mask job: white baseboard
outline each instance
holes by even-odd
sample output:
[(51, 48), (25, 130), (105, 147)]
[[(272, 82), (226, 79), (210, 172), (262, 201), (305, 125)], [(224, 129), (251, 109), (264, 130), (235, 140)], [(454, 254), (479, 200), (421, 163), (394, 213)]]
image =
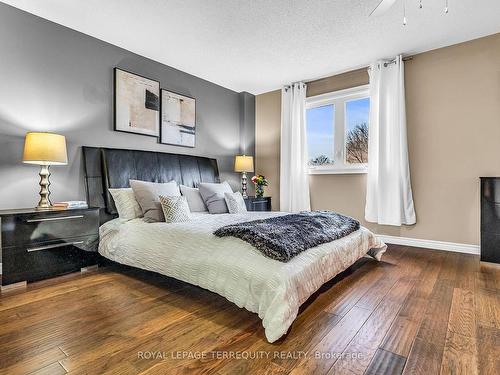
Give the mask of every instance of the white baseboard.
[(441, 241), (420, 239), (413, 238), (392, 236), (384, 235), (378, 235), (376, 236), (386, 243), (391, 244), (410, 246), (432, 249), (440, 250), (463, 253), (478, 255), (480, 254), (480, 249), (479, 245), (474, 245)]

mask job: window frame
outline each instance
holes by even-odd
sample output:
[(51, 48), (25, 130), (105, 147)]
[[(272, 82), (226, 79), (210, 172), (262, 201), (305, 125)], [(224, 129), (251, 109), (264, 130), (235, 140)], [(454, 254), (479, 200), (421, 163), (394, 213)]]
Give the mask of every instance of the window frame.
[[(346, 123), (346, 106), (348, 102), (361, 99), (370, 98), (369, 91), (369, 85), (362, 85), (355, 87), (313, 96), (306, 98), (306, 102), (305, 109), (309, 109), (329, 105), (334, 105), (334, 136), (334, 145), (333, 164), (326, 166), (312, 166), (308, 165), (309, 174), (361, 174), (368, 172), (368, 163), (362, 163), (350, 164), (346, 162), (346, 132), (347, 128)], [(342, 124), (342, 126), (337, 125)]]

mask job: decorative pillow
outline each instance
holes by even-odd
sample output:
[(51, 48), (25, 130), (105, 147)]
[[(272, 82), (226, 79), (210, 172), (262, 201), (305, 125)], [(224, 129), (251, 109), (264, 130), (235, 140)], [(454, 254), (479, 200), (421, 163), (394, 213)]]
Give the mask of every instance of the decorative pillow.
[(120, 219), (129, 220), (137, 218), (142, 216), (142, 211), (140, 206), (135, 197), (133, 190), (130, 188), (110, 188), (109, 191), (113, 198)]
[(222, 183), (199, 183), (199, 189), (200, 193), (210, 213), (213, 214), (228, 213), (228, 209), (224, 197), (224, 193), (231, 193), (233, 192), (230, 186), (226, 181)]
[(159, 195), (168, 196), (181, 196), (178, 184), (174, 181), (166, 183), (159, 183), (135, 180), (130, 180), (130, 185), (141, 208), (144, 216), (144, 220), (148, 222), (155, 222), (164, 221), (164, 217), (161, 205), (159, 199)]
[(241, 193), (239, 192), (236, 192), (232, 193), (224, 193), (225, 201), (227, 205), (229, 213), (232, 214), (243, 213), (247, 212), (247, 210), (245, 202)]
[(166, 223), (185, 222), (190, 221), (190, 210), (185, 196), (168, 196), (170, 197), (160, 195), (159, 198), (165, 219)]
[(182, 185), (180, 185), (180, 190), (182, 195), (185, 196), (191, 212), (206, 212), (208, 211), (207, 207), (204, 202), (198, 188), (193, 188)]

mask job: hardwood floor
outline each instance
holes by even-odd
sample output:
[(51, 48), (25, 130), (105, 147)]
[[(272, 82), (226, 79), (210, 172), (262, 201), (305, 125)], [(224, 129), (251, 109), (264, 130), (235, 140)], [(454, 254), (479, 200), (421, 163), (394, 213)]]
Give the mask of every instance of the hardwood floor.
[(380, 263), (367, 258), (359, 261), (348, 270), (325, 285), (307, 301), (286, 337), (273, 344), (266, 343), (261, 322), (257, 316), (237, 307), (216, 294), (169, 278), (123, 267), (107, 267), (91, 273), (67, 276), (29, 285), (28, 290), (3, 293), (0, 298), (0, 374), (170, 374), (174, 373), (237, 374), (277, 373), (286, 374), (500, 374), (500, 267), (480, 263), (476, 256), (391, 245)]

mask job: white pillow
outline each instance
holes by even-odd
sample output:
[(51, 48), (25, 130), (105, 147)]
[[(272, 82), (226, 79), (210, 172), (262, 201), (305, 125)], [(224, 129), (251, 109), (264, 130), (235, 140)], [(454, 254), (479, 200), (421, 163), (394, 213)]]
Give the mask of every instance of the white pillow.
[(225, 201), (226, 203), (230, 214), (235, 214), (248, 212), (247, 211), (246, 205), (241, 193), (239, 192), (229, 193), (225, 192), (227, 193), (224, 193)]
[(165, 221), (168, 223), (182, 222), (186, 222), (191, 220), (190, 211), (186, 198), (183, 196), (159, 196), (159, 200), (165, 217)]
[(132, 188), (110, 188), (109, 191), (112, 196), (114, 202), (120, 219), (129, 220), (137, 218), (142, 216), (142, 211), (140, 206), (136, 199)]
[(200, 193), (210, 213), (213, 214), (228, 213), (228, 209), (225, 201), (224, 194), (225, 192), (231, 193), (233, 192), (230, 186), (226, 181), (222, 183), (199, 183), (199, 189)]
[(185, 186), (180, 184), (180, 190), (182, 195), (185, 196), (191, 212), (208, 212), (207, 206), (205, 204), (200, 193), (198, 188), (194, 188)]
[(134, 192), (136, 199), (141, 207), (144, 216), (144, 220), (148, 222), (159, 222), (164, 221), (164, 217), (159, 199), (159, 195), (168, 196), (181, 196), (178, 184), (174, 181), (166, 183), (159, 183), (136, 180), (130, 180), (130, 185)]

